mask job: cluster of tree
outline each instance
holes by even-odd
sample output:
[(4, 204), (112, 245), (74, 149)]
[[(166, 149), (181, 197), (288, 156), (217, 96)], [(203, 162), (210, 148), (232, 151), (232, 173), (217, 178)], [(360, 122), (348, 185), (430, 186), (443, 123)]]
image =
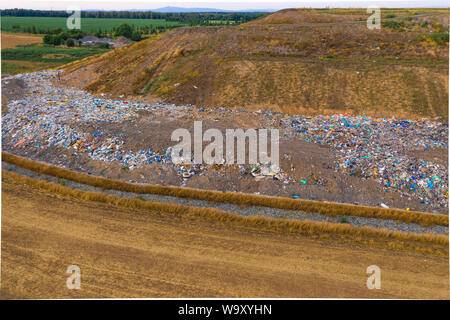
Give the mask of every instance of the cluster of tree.
[[(137, 27), (137, 28), (133, 25), (125, 24), (131, 28), (130, 32), (127, 31), (128, 27), (124, 26), (120, 27), (124, 30), (117, 31), (119, 28), (112, 28), (111, 32), (104, 31), (101, 29), (96, 30), (92, 30), (88, 33), (82, 32), (78, 30), (78, 32), (83, 33), (83, 36), (88, 34), (90, 35), (94, 35), (98, 37), (113, 37), (117, 36), (122, 35), (134, 41), (138, 41), (142, 40), (142, 34), (156, 34), (165, 32), (175, 27), (174, 26), (168, 25), (149, 25)], [(17, 31), (21, 31), (25, 33), (40, 34), (53, 34), (63, 32), (60, 28), (56, 29), (42, 28), (34, 26), (23, 27), (22, 29), (20, 25), (13, 25), (12, 28)], [(60, 30), (59, 32), (55, 32), (55, 30)]]
[[(229, 21), (234, 24), (247, 22), (258, 18), (267, 14), (268, 13), (256, 12), (234, 12), (230, 13), (224, 12), (217, 12), (199, 13), (195, 12), (179, 13), (163, 13), (148, 11), (81, 11), (81, 18), (115, 18), (138, 19), (164, 19), (167, 21), (177, 22), (190, 25), (205, 25), (216, 24), (215, 21)], [(20, 9), (6, 9), (0, 11), (1, 16), (38, 17), (67, 17), (70, 15), (65, 11), (52, 11), (42, 10)]]
[[(60, 28), (50, 30), (46, 30), (45, 34), (43, 38), (43, 43), (51, 45), (62, 45), (64, 44), (70, 47), (73, 47), (78, 39), (80, 39), (89, 34), (77, 29), (72, 30), (64, 31)], [(134, 41), (139, 41), (143, 39), (142, 35), (144, 30), (138, 30), (133, 26), (123, 23), (119, 27), (115, 28), (110, 32), (104, 32), (101, 30), (97, 30), (94, 34), (93, 32), (89, 33), (99, 38), (108, 37), (117, 37), (121, 36), (125, 37)], [(103, 47), (108, 47), (107, 43), (99, 44), (105, 46)], [(77, 41), (80, 46), (82, 41)]]
[[(136, 28), (132, 24), (133, 31), (134, 33), (129, 38), (135, 41), (140, 41), (142, 34), (156, 34), (165, 32), (172, 29), (176, 27), (176, 26), (165, 24), (167, 25), (158, 25), (148, 24), (150, 25), (142, 26)], [(34, 26), (23, 27), (23, 28), (19, 25), (15, 25), (11, 27), (17, 32), (21, 31), (25, 33), (40, 34), (52, 34), (54, 31), (48, 28), (43, 28)], [(187, 23), (191, 26), (200, 26), (223, 25), (228, 25), (233, 24), (233, 22), (227, 21), (222, 22), (212, 21), (192, 22), (194, 21)], [(93, 30), (88, 34), (92, 34), (98, 37), (110, 36), (107, 31), (97, 30)], [(113, 33), (115, 33), (115, 29), (113, 29)], [(134, 40), (138, 38), (140, 40)]]
[(56, 45), (60, 45), (65, 44), (70, 47), (74, 47), (75, 43), (74, 39), (79, 39), (83, 38), (86, 34), (80, 30), (70, 30), (65, 32), (61, 28), (58, 28), (51, 30), (43, 36), (43, 41), (45, 44)]
[(143, 31), (137, 30), (135, 29), (134, 25), (131, 26), (126, 23), (122, 23), (119, 27), (115, 28), (112, 29), (112, 33), (114, 37), (117, 37), (122, 36), (134, 41), (139, 41), (143, 39), (142, 36)]
[(268, 13), (246, 12), (240, 12), (238, 13), (166, 13), (170, 16), (161, 18), (170, 21), (182, 23), (192, 26), (203, 25), (201, 26), (216, 25), (219, 20), (225, 24), (239, 24), (248, 22), (264, 16)]
[(43, 40), (43, 41), (45, 44), (54, 45), (60, 45), (65, 44), (68, 46), (74, 46), (75, 44), (74, 40), (72, 38), (68, 38), (66, 33), (60, 33), (58, 34), (53, 34), (55, 35), (49, 34), (44, 35)]

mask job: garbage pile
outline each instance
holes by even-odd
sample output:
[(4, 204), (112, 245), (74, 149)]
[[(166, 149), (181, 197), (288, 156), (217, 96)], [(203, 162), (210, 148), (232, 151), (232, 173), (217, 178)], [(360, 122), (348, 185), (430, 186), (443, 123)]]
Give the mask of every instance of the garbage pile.
[[(119, 123), (136, 121), (141, 111), (168, 111), (181, 118), (187, 116), (190, 120), (195, 113), (217, 118), (236, 117), (246, 110), (233, 110), (221, 107), (207, 109), (202, 106), (177, 106), (165, 103), (147, 104), (136, 101), (126, 101), (95, 97), (84, 91), (56, 87), (51, 84), (61, 71), (41, 71), (33, 73), (14, 75), (26, 83), (25, 94), (21, 99), (8, 102), (8, 112), (2, 118), (2, 142), (10, 148), (65, 148), (75, 155), (79, 153), (87, 154), (91, 159), (108, 162), (116, 161), (130, 169), (153, 163), (163, 163), (173, 165), (179, 176), (186, 179), (212, 167), (205, 165), (176, 165), (171, 157), (171, 146), (166, 150), (152, 149), (151, 145), (142, 150), (130, 150), (125, 147), (123, 136), (100, 131), (88, 132), (82, 128), (94, 123)], [(259, 125), (270, 127), (277, 126), (283, 139), (297, 139), (330, 146), (336, 155), (334, 169), (338, 172), (378, 182), (388, 190), (398, 192), (409, 199), (419, 199), (422, 203), (435, 208), (448, 208), (448, 165), (422, 159), (417, 155), (411, 155), (411, 150), (448, 148), (448, 124), (423, 120), (415, 121), (391, 119), (378, 119), (361, 116), (340, 115), (311, 117), (298, 115), (290, 116), (277, 112), (260, 110), (252, 113), (259, 119)], [(296, 181), (270, 162), (251, 166), (237, 165), (241, 175), (251, 177), (256, 180), (271, 179), (286, 183), (292, 182), (301, 185), (325, 186), (328, 182), (325, 178), (312, 175)]]
[(325, 144), (331, 146), (336, 153), (335, 171), (376, 181), (386, 188), (393, 189), (406, 197), (419, 199), (422, 203), (441, 208), (448, 207), (448, 167), (441, 164), (422, 160), (418, 157), (412, 157), (406, 153), (411, 150), (435, 148), (448, 148), (448, 124), (424, 120), (416, 121), (389, 119), (374, 119), (370, 117), (343, 115), (309, 117), (297, 115), (298, 116), (280, 118), (280, 124), (294, 131), (296, 137), (303, 140), (319, 144)]
[[(150, 149), (134, 151), (126, 149), (120, 134), (115, 137), (97, 130), (90, 134), (79, 128), (79, 124), (87, 124), (95, 122), (106, 123), (123, 122), (135, 120), (138, 116), (138, 111), (151, 111), (162, 109), (176, 113), (181, 117), (191, 114), (193, 110), (208, 114), (213, 111), (218, 113), (222, 117), (229, 117), (244, 110), (233, 111), (223, 107), (218, 107), (213, 110), (191, 105), (179, 106), (164, 103), (146, 104), (134, 101), (115, 100), (104, 98), (97, 98), (87, 92), (83, 91), (56, 87), (52, 85), (52, 80), (56, 79), (61, 70), (52, 70), (18, 75), (13, 77), (24, 80), (26, 88), (24, 97), (20, 100), (10, 101), (8, 105), (9, 112), (2, 118), (2, 138), (10, 137), (9, 144), (15, 147), (27, 148), (32, 146), (71, 149), (75, 153), (86, 153), (91, 159), (108, 162), (116, 161), (131, 170), (144, 164), (157, 163), (166, 163), (174, 165), (180, 177), (186, 179), (207, 169), (204, 165), (195, 165), (191, 168), (174, 164), (171, 158), (172, 150), (171, 146), (164, 152), (160, 152)], [(279, 168), (275, 168), (269, 164), (261, 164), (254, 168), (251, 173), (257, 180), (263, 177), (270, 177), (276, 180), (287, 180)]]
[(158, 104), (148, 105), (137, 102), (96, 98), (87, 92), (68, 89), (55, 88), (50, 81), (58, 76), (59, 71), (40, 71), (33, 73), (17, 75), (14, 77), (24, 79), (27, 86), (23, 99), (9, 102), (8, 107), (9, 112), (2, 117), (2, 139), (11, 138), (10, 143), (15, 147), (26, 146), (70, 148), (77, 152), (87, 153), (92, 159), (109, 162), (117, 161), (131, 169), (138, 167), (144, 163), (170, 163), (170, 153), (158, 153), (150, 149), (136, 151), (124, 150), (120, 135), (116, 136), (106, 135), (99, 131), (88, 133), (77, 128), (77, 124), (93, 122), (118, 122), (129, 121), (136, 118), (138, 110), (152, 110), (163, 107), (165, 104)]

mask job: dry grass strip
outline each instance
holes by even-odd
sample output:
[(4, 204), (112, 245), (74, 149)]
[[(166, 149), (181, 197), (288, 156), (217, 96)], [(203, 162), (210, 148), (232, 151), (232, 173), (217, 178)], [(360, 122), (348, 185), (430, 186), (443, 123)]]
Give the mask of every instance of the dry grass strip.
[(263, 229), (268, 229), (273, 232), (290, 234), (294, 233), (312, 235), (312, 234), (331, 233), (347, 236), (358, 237), (366, 237), (430, 243), (448, 247), (449, 241), (447, 235), (423, 234), (417, 234), (408, 232), (396, 231), (366, 227), (358, 227), (346, 224), (333, 223), (329, 222), (303, 221), (283, 219), (279, 218), (275, 219), (258, 216), (245, 217), (229, 212), (213, 208), (202, 208), (170, 203), (164, 203), (145, 201), (135, 198), (123, 198), (113, 195), (109, 195), (99, 192), (79, 190), (67, 187), (51, 182), (35, 179), (4, 170), (2, 170), (3, 179), (10, 179), (18, 183), (30, 185), (34, 187), (65, 196), (69, 196), (84, 201), (92, 201), (134, 209), (141, 209), (174, 214), (186, 217), (199, 217), (205, 220), (216, 222), (225, 222), (229, 224), (235, 224), (247, 227), (255, 227)]
[(202, 200), (212, 202), (220, 202), (248, 206), (259, 206), (275, 208), (287, 210), (295, 210), (307, 212), (313, 212), (334, 217), (344, 216), (342, 215), (382, 219), (390, 219), (400, 221), (406, 223), (415, 223), (424, 226), (430, 226), (435, 225), (448, 226), (449, 220), (449, 215), (422, 213), (424, 212), (411, 211), (345, 204), (308, 200), (294, 199), (229, 192), (214, 191), (168, 186), (129, 183), (124, 181), (85, 174), (67, 169), (44, 163), (23, 158), (6, 152), (2, 152), (2, 160), (20, 167), (40, 173), (49, 175), (104, 189), (116, 190), (141, 194), (153, 194)]

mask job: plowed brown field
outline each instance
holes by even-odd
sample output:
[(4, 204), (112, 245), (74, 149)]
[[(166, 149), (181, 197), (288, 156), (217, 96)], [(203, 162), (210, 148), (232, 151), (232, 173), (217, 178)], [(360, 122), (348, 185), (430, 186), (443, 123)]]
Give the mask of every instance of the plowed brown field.
[(42, 41), (42, 36), (35, 35), (29, 34), (20, 34), (2, 33), (1, 36), (1, 47), (2, 49), (13, 48), (19, 45), (24, 45), (36, 43), (41, 43)]
[[(157, 297), (359, 297), (382, 298), (449, 298), (448, 258), (407, 250), (396, 250), (356, 244), (337, 240), (314, 239), (304, 236), (267, 233), (257, 228), (209, 222), (193, 217), (189, 218), (162, 213), (127, 209), (91, 202), (85, 202), (44, 192), (27, 185), (20, 185), (6, 179), (2, 184), (2, 239), (1, 298)], [(381, 290), (366, 289), (366, 268), (374, 263), (381, 268)], [(74, 264), (81, 268), (81, 290), (66, 289), (67, 267)]]

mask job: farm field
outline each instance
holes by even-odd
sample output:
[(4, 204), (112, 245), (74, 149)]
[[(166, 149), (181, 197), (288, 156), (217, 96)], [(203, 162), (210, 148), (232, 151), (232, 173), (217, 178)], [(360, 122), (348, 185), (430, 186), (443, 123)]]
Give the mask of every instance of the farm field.
[[(23, 29), (35, 27), (37, 31), (42, 30), (61, 28), (68, 31), (66, 23), (68, 18), (60, 17), (18, 17), (4, 16), (1, 20), (2, 31), (7, 32), (23, 32)], [(105, 19), (97, 18), (81, 18), (81, 30), (87, 32), (100, 30), (105, 31), (109, 31), (123, 23), (133, 25), (137, 28), (150, 25), (157, 26), (181, 26), (182, 24), (175, 22), (166, 21), (162, 19), (126, 19), (104, 18)]]
[(70, 48), (66, 47), (58, 47), (36, 43), (32, 44), (18, 45), (13, 48), (2, 49), (2, 75), (20, 73), (57, 67), (70, 62), (80, 60), (86, 57), (107, 52), (110, 50), (96, 47), (74, 47)]
[[(260, 227), (209, 221), (197, 217), (134, 209), (129, 209), (93, 202), (87, 202), (43, 191), (27, 185), (20, 185), (4, 176), (2, 183), (2, 287), (1, 298), (77, 298), (100, 297), (333, 297), (402, 298), (448, 298), (448, 258), (412, 251), (389, 249), (366, 245), (358, 245), (343, 238), (328, 239), (302, 235), (273, 233)], [(366, 267), (375, 263), (382, 268), (382, 290), (368, 290), (366, 286)], [(67, 290), (65, 269), (74, 263), (81, 268), (81, 290)]]
[(1, 49), (13, 48), (19, 45), (26, 45), (30, 44), (41, 43), (42, 41), (42, 36), (40, 35), (28, 34), (22, 34), (6, 33), (2, 32), (1, 37)]

